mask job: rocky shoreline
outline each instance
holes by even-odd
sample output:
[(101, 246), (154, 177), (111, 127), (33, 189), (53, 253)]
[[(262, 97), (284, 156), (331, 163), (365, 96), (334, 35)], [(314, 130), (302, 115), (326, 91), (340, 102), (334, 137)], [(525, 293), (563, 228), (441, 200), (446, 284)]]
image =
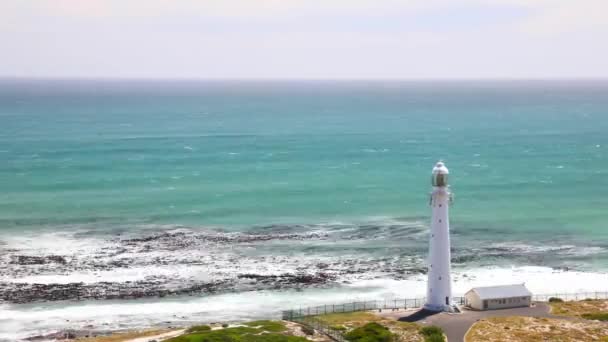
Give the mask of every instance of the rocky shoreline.
[(56, 284), (0, 283), (0, 302), (19, 304), (35, 302), (72, 300), (91, 300), (138, 299), (150, 297), (160, 297), (183, 295), (216, 294), (222, 292), (230, 292), (252, 290), (288, 289), (326, 285), (332, 282), (336, 277), (323, 273), (315, 274), (292, 274), (270, 275), (242, 274), (233, 280), (226, 280), (209, 283), (198, 283), (186, 284), (176, 288), (168, 288), (160, 281), (153, 282), (145, 281), (118, 283), (103, 282), (91, 284), (78, 283)]
[[(43, 254), (49, 250), (24, 250), (16, 248), (4, 248), (0, 263), (0, 303), (19, 304), (50, 301), (132, 299), (186, 295), (202, 295), (257, 290), (297, 289), (330, 286), (346, 282), (350, 279), (378, 274), (391, 274), (397, 278), (426, 272), (420, 261), (411, 256), (412, 266), (403, 266), (399, 258), (359, 258), (347, 255), (336, 260), (329, 256), (318, 256), (312, 251), (302, 256), (288, 253), (291, 244), (309, 244), (313, 246), (322, 246), (337, 238), (326, 231), (310, 231), (310, 227), (289, 226), (269, 226), (250, 233), (212, 231), (206, 230), (196, 231), (180, 228), (165, 231), (114, 236), (91, 239), (91, 247), (78, 245), (66, 254)], [(358, 239), (349, 233), (340, 235), (339, 239)]]
[[(203, 295), (258, 290), (297, 289), (334, 286), (360, 280), (380, 278), (406, 279), (427, 273), (423, 257), (426, 251), (425, 231), (418, 225), (404, 224), (387, 226), (365, 225), (356, 227), (339, 225), (320, 228), (313, 225), (275, 225), (259, 227), (248, 232), (233, 232), (205, 229), (194, 230), (183, 227), (174, 227), (170, 229), (123, 231), (112, 234), (98, 234), (94, 232), (80, 232), (62, 233), (58, 250), (47, 243), (37, 244), (38, 239), (52, 240), (55, 236), (39, 237), (33, 235), (30, 242), (14, 245), (0, 241), (0, 303), (20, 304), (49, 301), (134, 299), (186, 295)], [(452, 261), (455, 265), (477, 263), (484, 260), (493, 264), (498, 260), (507, 258), (544, 265), (548, 247), (496, 246), (490, 245), (454, 250)], [(575, 246), (561, 246), (553, 251), (567, 255), (576, 253)], [(569, 266), (548, 265), (558, 269)]]

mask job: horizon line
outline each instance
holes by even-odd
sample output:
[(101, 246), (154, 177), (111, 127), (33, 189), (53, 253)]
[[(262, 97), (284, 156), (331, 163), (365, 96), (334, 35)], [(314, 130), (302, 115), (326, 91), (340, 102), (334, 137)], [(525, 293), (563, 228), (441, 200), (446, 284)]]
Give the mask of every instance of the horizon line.
[(224, 78), (214, 77), (210, 78), (198, 77), (145, 77), (93, 76), (19, 76), (0, 75), (0, 81), (177, 81), (200, 82), (292, 82), (296, 81), (301, 82), (439, 82), (485, 81), (512, 82), (525, 81), (529, 82), (542, 81), (608, 81), (608, 76), (604, 77), (450, 77), (442, 78), (438, 77), (420, 78), (313, 78), (281, 77), (255, 78), (251, 77), (235, 78), (228, 77)]

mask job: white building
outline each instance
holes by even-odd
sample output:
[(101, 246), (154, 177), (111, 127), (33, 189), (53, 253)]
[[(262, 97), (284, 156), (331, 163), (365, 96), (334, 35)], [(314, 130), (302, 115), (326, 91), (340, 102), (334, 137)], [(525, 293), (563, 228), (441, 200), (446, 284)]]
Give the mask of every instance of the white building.
[(425, 309), (433, 311), (452, 311), (451, 267), (451, 258), (449, 228), (449, 217), (448, 208), (450, 203), (451, 195), (448, 183), (448, 177), (449, 171), (442, 162), (438, 162), (432, 170), (432, 183), (433, 189), (430, 202), (432, 211), (430, 229), (428, 265), (428, 273), (427, 294), (426, 298)]
[(475, 287), (465, 293), (465, 306), (469, 307), (476, 310), (482, 310), (501, 309), (519, 307), (526, 307), (530, 306), (532, 299), (532, 293), (528, 290), (524, 284), (516, 284), (514, 285), (507, 285), (483, 287)]

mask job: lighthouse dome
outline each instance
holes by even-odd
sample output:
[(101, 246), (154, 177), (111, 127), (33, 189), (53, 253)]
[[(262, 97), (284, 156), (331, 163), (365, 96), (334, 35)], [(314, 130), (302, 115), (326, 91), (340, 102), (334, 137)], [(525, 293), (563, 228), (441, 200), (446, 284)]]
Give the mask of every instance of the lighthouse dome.
[(435, 166), (432, 171), (432, 185), (436, 187), (443, 187), (448, 186), (448, 179), (449, 171), (443, 162), (439, 161)]

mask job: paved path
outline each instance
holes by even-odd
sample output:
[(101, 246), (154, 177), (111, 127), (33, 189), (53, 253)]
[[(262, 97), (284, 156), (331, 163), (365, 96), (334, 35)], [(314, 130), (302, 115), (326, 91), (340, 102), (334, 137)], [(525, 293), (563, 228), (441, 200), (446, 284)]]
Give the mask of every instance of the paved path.
[(478, 311), (463, 310), (461, 314), (440, 313), (426, 314), (413, 310), (393, 312), (387, 311), (380, 314), (381, 316), (402, 321), (413, 321), (422, 324), (439, 326), (444, 330), (449, 342), (463, 342), (465, 334), (472, 325), (479, 320), (490, 317), (505, 316), (519, 316), (540, 317), (563, 318), (555, 316), (549, 313), (550, 307), (546, 304), (538, 303), (532, 307), (517, 308), (496, 310)]

